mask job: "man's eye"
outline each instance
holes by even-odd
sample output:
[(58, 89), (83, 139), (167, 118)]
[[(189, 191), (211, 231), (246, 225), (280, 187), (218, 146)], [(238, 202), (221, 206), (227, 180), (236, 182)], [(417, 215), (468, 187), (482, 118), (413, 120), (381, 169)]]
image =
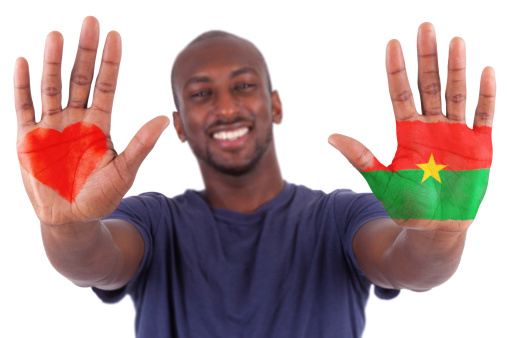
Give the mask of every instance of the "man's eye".
[(201, 90), (203, 91), (196, 92), (192, 94), (191, 95), (192, 98), (202, 98), (207, 96), (210, 95), (210, 91), (206, 90)]
[(253, 89), (255, 85), (250, 83), (240, 83), (235, 86), (235, 89), (240, 90)]

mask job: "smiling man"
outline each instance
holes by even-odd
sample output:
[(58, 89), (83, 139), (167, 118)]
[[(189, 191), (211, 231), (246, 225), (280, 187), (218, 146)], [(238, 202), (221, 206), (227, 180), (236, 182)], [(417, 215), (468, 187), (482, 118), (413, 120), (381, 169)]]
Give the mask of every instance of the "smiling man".
[[(146, 337), (360, 337), (364, 328), (364, 309), (372, 284), (379, 298), (393, 299), (401, 289), (425, 291), (446, 281), (458, 267), (467, 232), (485, 192), (491, 159), (491, 132), (495, 94), (494, 72), (490, 67), (484, 70), (473, 130), (465, 125), (465, 56), (463, 39), (455, 38), (450, 43), (448, 84), (446, 92), (447, 114), (442, 114), (435, 33), (432, 24), (421, 24), (418, 35), (419, 79), (423, 115), (416, 113), (398, 41), (388, 43), (386, 62), (390, 91), (396, 118), (399, 147), (392, 164), (385, 168), (361, 143), (340, 134), (329, 139), (365, 177), (375, 194), (358, 194), (346, 189), (327, 194), (283, 181), (276, 157), (272, 127), (283, 119), (279, 94), (272, 90), (268, 70), (262, 55), (252, 43), (231, 34), (216, 31), (205, 33), (190, 43), (176, 58), (171, 76), (175, 103), (174, 125), (181, 142), (188, 142), (199, 163), (206, 190), (188, 191), (171, 199), (155, 192), (124, 198), (140, 165), (168, 124), (167, 117), (157, 117), (142, 127), (122, 154), (115, 153), (109, 135), (111, 110), (121, 54), (121, 39), (115, 31), (108, 34), (91, 106), (88, 101), (98, 40), (98, 22), (89, 16), (84, 22), (70, 86), (69, 105), (62, 110), (60, 68), (62, 53), (62, 36), (54, 31), (47, 37), (42, 88), (43, 111), (41, 122), (35, 122), (26, 60), (18, 59), (14, 77), (18, 130), (18, 150), (25, 187), (41, 223), (42, 235), (48, 257), (57, 270), (79, 286), (90, 286), (105, 302), (115, 302), (130, 294), (136, 307), (136, 336)], [(57, 186), (43, 179), (56, 170), (69, 180)], [(51, 148), (68, 153), (42, 165), (39, 158), (48, 158)]]
[(282, 118), (282, 109), (278, 93), (272, 90), (267, 66), (261, 54), (250, 42), (224, 32), (212, 31), (199, 36), (181, 52), (174, 63), (172, 77), (174, 100), (178, 111), (173, 114), (175, 127), (179, 138), (183, 141), (187, 140), (198, 161), (206, 187), (206, 198), (213, 206), (245, 213), (253, 212), (282, 191), (284, 184), (277, 161), (273, 137), (273, 123), (280, 123)]

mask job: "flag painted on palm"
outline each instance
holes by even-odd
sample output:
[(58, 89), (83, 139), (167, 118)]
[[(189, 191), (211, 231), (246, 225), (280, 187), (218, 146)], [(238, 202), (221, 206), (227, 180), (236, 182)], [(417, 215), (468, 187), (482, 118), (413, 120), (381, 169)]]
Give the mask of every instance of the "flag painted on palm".
[(390, 216), (394, 219), (460, 220), (469, 220), (474, 219), (486, 191), (492, 158), (491, 127), (482, 126), (469, 129), (466, 124), (441, 122), (427, 123), (419, 121), (396, 121), (398, 147), (392, 164), (387, 167), (383, 165), (375, 158), (374, 164), (362, 172), (374, 194), (383, 204)]

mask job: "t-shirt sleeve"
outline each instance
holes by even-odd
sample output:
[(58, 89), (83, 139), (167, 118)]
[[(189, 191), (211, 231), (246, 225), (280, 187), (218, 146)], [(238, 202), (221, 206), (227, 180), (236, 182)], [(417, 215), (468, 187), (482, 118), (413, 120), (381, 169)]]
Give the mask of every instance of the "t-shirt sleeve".
[[(344, 226), (338, 226), (338, 230), (343, 241), (343, 245), (348, 263), (363, 279), (367, 279), (358, 264), (354, 254), (352, 245), (354, 237), (358, 230), (366, 223), (372, 220), (380, 218), (390, 218), (382, 205), (372, 193), (355, 193), (351, 191), (343, 190), (333, 192), (335, 199), (334, 203), (335, 209), (335, 217), (337, 221), (337, 225), (346, 225)], [(391, 299), (397, 296), (400, 291), (393, 289), (388, 289), (375, 285), (374, 291), (377, 297), (384, 299)]]
[(136, 273), (132, 279), (122, 288), (115, 290), (104, 290), (94, 287), (92, 289), (103, 302), (110, 303), (114, 303), (119, 301), (127, 294), (134, 292), (143, 281), (143, 271), (150, 265), (153, 249), (153, 239), (157, 229), (156, 225), (158, 225), (161, 212), (161, 204), (165, 196), (155, 193), (148, 193), (137, 196), (134, 196), (123, 199), (117, 209), (109, 216), (104, 219), (120, 219), (129, 222), (135, 226), (142, 236), (145, 248), (142, 260)]

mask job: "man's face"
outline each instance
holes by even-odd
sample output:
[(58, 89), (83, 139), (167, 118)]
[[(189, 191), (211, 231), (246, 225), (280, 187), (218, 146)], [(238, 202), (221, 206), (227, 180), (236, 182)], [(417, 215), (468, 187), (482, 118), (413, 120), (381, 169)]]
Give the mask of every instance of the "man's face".
[(268, 86), (268, 79), (266, 67), (260, 55), (254, 47), (246, 41), (232, 37), (217, 37), (202, 41), (190, 46), (180, 54), (176, 61), (174, 84), (180, 111), (174, 114), (175, 127), (181, 140), (188, 140), (190, 147), (201, 164), (201, 168), (210, 167), (223, 173), (234, 175), (240, 175), (254, 168), (265, 152), (272, 146), (272, 122), (281, 122), (281, 108), (277, 93), (270, 93)]

